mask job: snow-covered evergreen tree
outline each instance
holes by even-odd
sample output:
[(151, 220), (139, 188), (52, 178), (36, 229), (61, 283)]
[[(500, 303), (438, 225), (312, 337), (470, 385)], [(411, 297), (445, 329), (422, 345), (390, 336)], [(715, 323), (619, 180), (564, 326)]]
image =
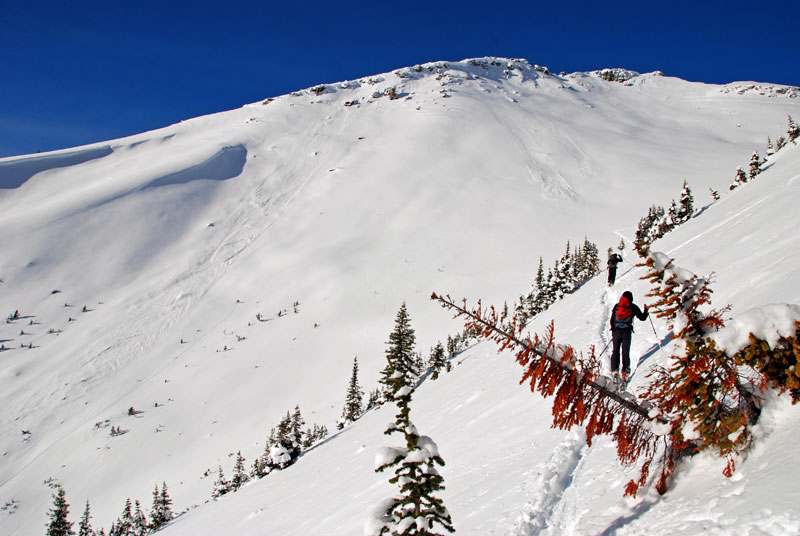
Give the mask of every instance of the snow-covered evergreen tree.
[(304, 450), (308, 449), (319, 441), (325, 438), (328, 434), (327, 427), (318, 425), (315, 423), (312, 428), (306, 429), (305, 435), (302, 446)]
[(451, 364), (446, 355), (445, 350), (441, 342), (438, 342), (431, 352), (428, 363), (428, 366), (431, 372), (431, 379), (434, 380), (438, 379), (439, 374), (443, 368), (449, 372), (451, 368)]
[(150, 515), (151, 517), (149, 528), (153, 531), (159, 530), (165, 524), (173, 518), (173, 513), (171, 509), (172, 501), (168, 493), (167, 485), (163, 481), (160, 493), (157, 484), (154, 486), (152, 508)]
[(230, 484), (231, 491), (236, 491), (250, 479), (245, 469), (245, 460), (240, 451), (238, 450)]
[(767, 141), (767, 145), (765, 154), (767, 159), (775, 153), (774, 147), (772, 141), (770, 137), (768, 137)]
[(370, 390), (366, 407), (367, 411), (373, 408), (381, 406), (384, 402), (383, 389), (377, 388)]
[(53, 506), (48, 515), (50, 522), (49, 521), (46, 536), (70, 536), (75, 534), (72, 528), (73, 523), (68, 520), (69, 510), (69, 505), (66, 500), (65, 491), (63, 487), (59, 486), (53, 496)]
[(640, 254), (648, 249), (651, 243), (662, 236), (668, 229), (669, 224), (666, 220), (664, 208), (653, 204), (648, 211), (648, 215), (640, 219), (638, 224), (634, 242), (634, 247)]
[(734, 180), (737, 184), (738, 185), (744, 184), (744, 183), (748, 182), (748, 178), (744, 170), (740, 167), (738, 167), (736, 173), (735, 179)]
[(218, 478), (214, 483), (214, 487), (212, 493), (212, 497), (216, 499), (230, 492), (231, 491), (230, 482), (226, 478), (223, 469), (220, 464), (218, 467)]
[(691, 189), (687, 181), (684, 181), (681, 193), (679, 198), (675, 221), (676, 225), (680, 225), (688, 221), (694, 215), (694, 203)]
[(269, 473), (268, 468), (266, 461), (266, 456), (268, 452), (263, 456), (256, 457), (251, 468), (250, 473), (250, 478), (255, 479), (261, 478)]
[(388, 362), (382, 373), (381, 382), (387, 390), (387, 398), (392, 399), (394, 388), (397, 384), (394, 378), (401, 377), (404, 385), (411, 387), (415, 386), (421, 372), (417, 367), (417, 357), (415, 351), (415, 333), (410, 323), (411, 320), (404, 301), (398, 312), (395, 321), (395, 328), (389, 336), (388, 347), (385, 353)]
[(85, 509), (81, 517), (78, 527), (78, 531), (77, 536), (95, 536), (95, 532), (92, 528), (90, 521), (91, 517), (90, 510), (90, 504), (88, 499), (86, 503)]
[[(578, 283), (588, 280), (598, 274), (600, 270), (600, 260), (598, 247), (585, 236), (583, 246), (578, 250), (580, 259), (579, 266), (579, 270), (576, 270), (575, 277)], [(622, 249), (624, 249), (624, 242), (621, 240)]]
[(116, 532), (114, 536), (134, 536), (134, 521), (132, 504), (130, 498), (128, 498), (125, 503), (122, 514), (117, 520), (116, 525)]
[(149, 528), (146, 516), (141, 507), (140, 501), (136, 500), (131, 526), (133, 536), (144, 536), (147, 532)]
[(410, 536), (433, 536), (442, 534), (439, 529), (454, 532), (450, 514), (436, 493), (444, 488), (444, 480), (436, 468), (445, 465), (435, 442), (426, 436), (420, 436), (410, 418), (410, 405), (413, 388), (404, 383), (401, 374), (396, 374), (392, 379), (393, 383), (390, 387), (399, 411), (394, 422), (390, 424), (385, 432), (388, 436), (397, 432), (405, 437), (404, 447), (385, 447), (376, 455), (375, 466), (376, 473), (393, 468), (394, 474), (388, 481), (399, 486), (400, 495), (380, 505), (378, 515), (369, 521), (365, 532), (373, 535)]
[(787, 137), (788, 141), (796, 144), (797, 137), (800, 137), (800, 129), (789, 114), (788, 119)]
[(570, 250), (570, 244), (568, 240), (566, 250), (562, 257), (556, 261), (553, 271), (552, 289), (551, 290), (556, 300), (560, 299), (574, 291), (576, 285), (574, 276), (573, 265), (574, 260)]
[(751, 156), (749, 167), (748, 180), (752, 180), (761, 173), (761, 169), (762, 162), (759, 155), (756, 150)]
[(364, 392), (359, 383), (358, 378), (358, 374), (359, 370), (357, 358), (355, 356), (350, 379), (347, 390), (345, 402), (339, 424), (340, 429), (349, 423), (353, 422), (359, 418), (363, 413), (363, 400)]

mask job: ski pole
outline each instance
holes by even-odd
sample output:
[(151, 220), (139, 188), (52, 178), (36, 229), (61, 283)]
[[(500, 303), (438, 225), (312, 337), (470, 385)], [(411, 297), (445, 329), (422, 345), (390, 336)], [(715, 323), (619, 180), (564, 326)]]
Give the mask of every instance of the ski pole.
[(661, 340), (658, 335), (651, 317), (648, 315), (655, 337), (656, 337), (659, 350), (663, 352)]
[(612, 341), (612, 339), (610, 339), (606, 344), (602, 351), (601, 352), (597, 357), (601, 357), (608, 347)]

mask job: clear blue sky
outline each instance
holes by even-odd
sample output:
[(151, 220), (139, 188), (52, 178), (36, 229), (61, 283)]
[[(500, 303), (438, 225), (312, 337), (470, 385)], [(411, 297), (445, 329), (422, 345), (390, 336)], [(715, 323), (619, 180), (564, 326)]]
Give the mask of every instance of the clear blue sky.
[(751, 80), (800, 86), (799, 1), (777, 0), (767, 3), (728, 1), (537, 2), (409, 1), (373, 0), (354, 2), (291, 0), (252, 2), (150, 2), (83, 1), (69, 2), (5, 0), (0, 5), (0, 157), (58, 149), (117, 138), (158, 128), (192, 117), (230, 109), (320, 83), (342, 81), (430, 61), (492, 56), (525, 58), (559, 73), (619, 67), (645, 72), (660, 70), (669, 76), (714, 83)]

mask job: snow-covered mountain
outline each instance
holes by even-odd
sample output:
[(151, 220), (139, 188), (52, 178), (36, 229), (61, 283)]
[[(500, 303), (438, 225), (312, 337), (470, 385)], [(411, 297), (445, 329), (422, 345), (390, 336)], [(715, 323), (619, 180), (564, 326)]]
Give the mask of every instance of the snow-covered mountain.
[[(372, 504), (393, 493), (386, 476), (373, 473), (375, 451), (392, 440), (381, 433), (394, 407), (376, 410), (305, 454), (298, 463), (207, 505), (217, 464), (229, 471), (238, 450), (250, 461), (261, 453), (270, 428), (298, 403), (307, 422), (333, 426), (341, 411), (354, 355), (359, 357), (362, 385), (375, 387), (396, 311), (406, 301), (422, 352), (461, 327), (428, 298), (433, 290), (499, 304), (528, 290), (540, 256), (552, 263), (568, 241), (593, 240), (602, 250), (633, 238), (636, 223), (652, 204), (668, 205), (688, 180), (702, 213), (655, 245), (692, 271), (716, 273), (715, 299), (741, 310), (774, 302), (798, 303), (796, 208), (800, 152), (791, 144), (773, 157), (759, 180), (727, 194), (735, 169), (785, 131), (787, 113), (800, 118), (798, 89), (750, 82), (716, 86), (621, 70), (556, 75), (522, 60), (489, 58), (417, 66), (357, 81), (327, 84), (125, 139), (47, 154), (0, 159), (0, 306), (21, 319), (0, 325), (0, 451), (0, 532), (14, 536), (43, 533), (54, 481), (64, 485), (75, 521), (88, 498), (96, 525), (108, 528), (130, 496), (148, 506), (153, 485), (166, 480), (177, 509), (193, 508), (165, 529), (164, 534), (359, 534)], [(792, 456), (799, 416), (784, 400), (770, 403), (758, 427), (756, 447), (731, 480), (723, 478), (716, 459), (699, 457), (679, 469), (672, 491), (661, 498), (652, 491), (633, 501), (621, 497), (630, 470), (620, 467), (607, 440), (588, 450), (579, 433), (550, 430), (549, 405), (518, 385), (519, 367), (484, 343), (460, 355), (454, 371), (419, 387), (411, 409), (415, 423), (439, 444), (447, 490), (442, 494), (459, 534), (626, 534), (747, 533), (795, 534), (800, 528)], [(530, 327), (536, 331), (555, 318), (558, 338), (579, 348), (606, 342), (607, 310), (624, 286), (641, 298), (645, 291), (628, 249), (617, 287), (609, 291), (598, 278), (553, 307)], [(637, 332), (633, 354), (641, 357), (632, 385), (641, 384), (650, 362), (663, 362), (671, 349), (660, 333)], [(709, 187), (724, 193), (713, 205)], [(127, 432), (111, 438), (111, 425)]]

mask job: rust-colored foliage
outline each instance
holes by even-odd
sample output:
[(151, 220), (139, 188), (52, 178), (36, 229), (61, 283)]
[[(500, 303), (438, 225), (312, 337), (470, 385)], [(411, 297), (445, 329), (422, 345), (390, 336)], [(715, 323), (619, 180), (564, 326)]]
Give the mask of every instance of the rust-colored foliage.
[[(497, 342), (500, 351), (514, 348), (516, 360), (524, 369), (520, 382), (544, 397), (553, 397), (553, 427), (568, 430), (577, 425), (585, 425), (586, 441), (590, 447), (595, 436), (609, 433), (615, 441), (620, 462), (628, 466), (641, 461), (639, 477), (625, 485), (625, 496), (634, 496), (646, 482), (656, 458), (659, 472), (655, 482), (656, 491), (663, 494), (667, 489), (667, 482), (681, 456), (711, 449), (728, 460), (722, 473), (729, 478), (735, 470), (737, 457), (743, 454), (753, 441), (750, 426), (757, 421), (760, 409), (760, 395), (766, 388), (775, 388), (779, 393), (790, 392), (794, 403), (800, 399), (800, 322), (796, 323), (795, 337), (783, 337), (773, 346), (751, 334), (749, 345), (733, 357), (727, 355), (708, 336), (724, 326), (723, 315), (730, 310), (729, 305), (720, 310), (700, 311), (710, 307), (710, 278), (702, 278), (676, 267), (662, 255), (658, 268), (652, 254), (640, 265), (649, 269), (645, 276), (651, 283), (652, 312), (667, 322), (674, 338), (682, 339), (668, 367), (653, 367), (647, 376), (650, 380), (640, 393), (646, 406), (623, 398), (598, 380), (600, 365), (592, 346), (586, 356), (576, 353), (572, 347), (555, 344), (554, 323), (547, 327), (543, 338), (523, 334), (523, 327), (514, 316), (509, 322), (505, 314), (498, 316), (494, 308), (484, 311), (480, 301), (471, 311), (464, 300), (459, 306), (448, 296), (431, 295), (433, 299), (465, 319), (467, 329), (479, 337)], [(650, 424), (657, 425), (666, 435), (655, 435)]]
[(750, 344), (734, 356), (737, 365), (751, 367), (761, 372), (765, 386), (775, 389), (781, 394), (788, 391), (794, 404), (800, 401), (800, 344), (798, 340), (798, 334), (800, 334), (800, 322), (795, 322), (796, 333), (795, 337), (781, 337), (772, 349), (767, 342), (750, 334)]
[(444, 307), (455, 311), (455, 316), (465, 318), (466, 327), (485, 339), (491, 340), (499, 345), (499, 351), (514, 348), (516, 361), (524, 368), (520, 383), (528, 385), (532, 392), (537, 392), (546, 398), (553, 397), (553, 427), (568, 430), (577, 425), (585, 425), (586, 441), (591, 447), (593, 437), (610, 433), (617, 443), (617, 454), (623, 464), (633, 464), (643, 458), (642, 473), (637, 482), (631, 481), (626, 488), (626, 494), (634, 495), (640, 486), (646, 481), (650, 466), (657, 451), (658, 437), (642, 426), (649, 418), (647, 408), (624, 398), (597, 381), (601, 365), (595, 354), (594, 347), (590, 348), (588, 356), (576, 353), (572, 347), (555, 344), (554, 323), (549, 325), (543, 338), (522, 334), (523, 328), (514, 317), (508, 324), (502, 315), (498, 316), (494, 308), (484, 311), (480, 301), (474, 309), (468, 310), (465, 299), (459, 306), (449, 296), (443, 297), (435, 294), (431, 296)]

